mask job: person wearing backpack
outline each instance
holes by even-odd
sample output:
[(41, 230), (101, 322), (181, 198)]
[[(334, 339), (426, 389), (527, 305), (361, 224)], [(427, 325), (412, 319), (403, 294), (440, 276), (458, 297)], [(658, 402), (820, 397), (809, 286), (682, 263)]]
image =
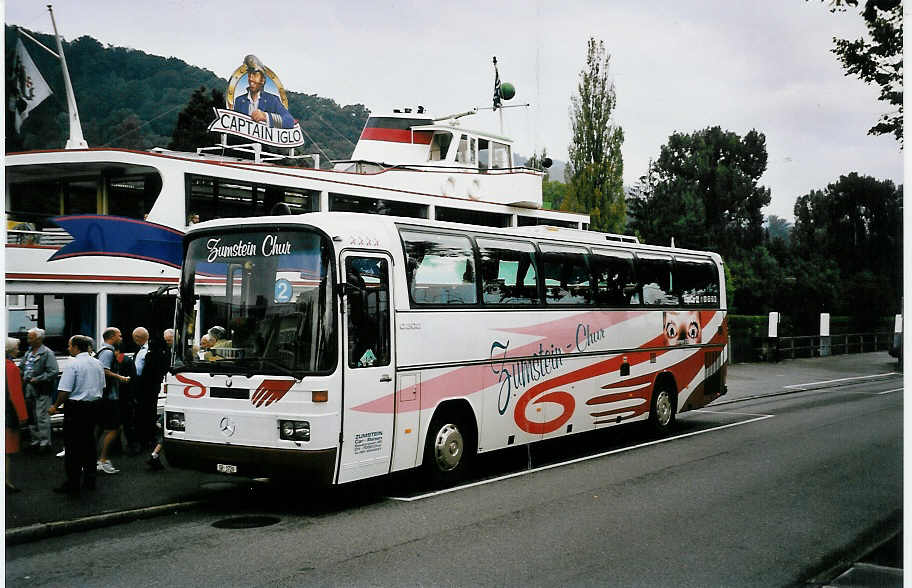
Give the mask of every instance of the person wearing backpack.
[(129, 383), (131, 378), (120, 374), (120, 365), (117, 348), (123, 339), (120, 330), (115, 327), (108, 327), (102, 333), (103, 343), (96, 355), (104, 370), (105, 378), (105, 384), (102, 398), (101, 415), (101, 423), (103, 431), (101, 452), (100, 457), (96, 465), (98, 470), (107, 474), (114, 474), (119, 473), (108, 458), (108, 453), (111, 446), (118, 438), (121, 425), (121, 407), (119, 393), (119, 387), (121, 383)]

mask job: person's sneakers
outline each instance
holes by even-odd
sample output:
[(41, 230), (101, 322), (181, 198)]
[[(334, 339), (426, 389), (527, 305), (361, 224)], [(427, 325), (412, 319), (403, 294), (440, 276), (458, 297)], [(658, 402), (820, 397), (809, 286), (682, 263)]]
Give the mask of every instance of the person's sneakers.
[(55, 457), (61, 458), (65, 457), (66, 449), (65, 451), (65, 448), (55, 455), (57, 456)]
[(100, 461), (97, 467), (97, 471), (101, 471), (107, 474), (117, 474), (120, 470), (114, 467), (110, 460), (106, 460), (104, 461)]
[(152, 471), (159, 471), (164, 469), (164, 467), (160, 460), (159, 456), (151, 456), (146, 462), (148, 468)]

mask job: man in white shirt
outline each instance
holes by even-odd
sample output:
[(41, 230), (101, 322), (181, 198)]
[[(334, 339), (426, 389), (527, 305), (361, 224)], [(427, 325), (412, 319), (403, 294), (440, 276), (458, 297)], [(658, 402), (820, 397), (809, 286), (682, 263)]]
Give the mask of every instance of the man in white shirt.
[(96, 477), (96, 453), (94, 427), (98, 420), (97, 414), (105, 383), (104, 369), (98, 360), (89, 355), (91, 340), (86, 336), (76, 335), (70, 338), (68, 347), (69, 353), (76, 358), (67, 365), (59, 382), (57, 399), (48, 410), (49, 415), (55, 414), (60, 406), (65, 404), (64, 421), (65, 465), (67, 479), (65, 483), (54, 489), (55, 492), (78, 495), (80, 490), (80, 479), (85, 488), (94, 490)]

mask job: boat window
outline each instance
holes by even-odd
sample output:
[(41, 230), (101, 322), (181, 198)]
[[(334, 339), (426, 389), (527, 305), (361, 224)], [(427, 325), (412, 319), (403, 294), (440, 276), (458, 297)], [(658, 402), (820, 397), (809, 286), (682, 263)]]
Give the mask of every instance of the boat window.
[[(49, 219), (60, 215), (95, 214), (106, 214), (141, 219), (150, 211), (161, 190), (161, 179), (157, 173), (125, 175), (105, 173), (82, 178), (63, 178), (49, 181), (33, 182), (23, 182), (11, 181), (9, 185), (8, 220), (17, 223), (27, 223), (35, 230), (55, 228)], [(104, 189), (100, 190), (103, 181)]]
[(143, 219), (151, 210), (162, 188), (161, 177), (157, 174), (145, 174), (141, 175), (106, 177), (108, 200), (108, 214), (138, 219)]
[(484, 170), (488, 169), (490, 167), (489, 154), (489, 140), (478, 138), (478, 159), (479, 169)]
[(460, 139), (458, 147), (456, 160), (459, 163), (474, 165), (476, 161), (475, 156), (476, 140), (474, 137), (470, 138), (467, 135), (463, 134)]
[(518, 215), (517, 220), (517, 226), (536, 226), (540, 225), (560, 227), (576, 229), (579, 227), (579, 223), (574, 221), (569, 221), (546, 218), (533, 217), (529, 216)]
[(535, 257), (535, 247), (530, 243), (514, 241), (487, 239), (476, 239), (480, 255), (480, 271), (482, 279), (483, 300), (486, 305), (527, 305), (539, 303)]
[(329, 211), (351, 212), (420, 218), (428, 218), (428, 209), (427, 205), (357, 196), (334, 193), (329, 193)]
[(132, 295), (108, 294), (107, 299), (107, 324), (119, 327), (123, 336), (122, 351), (129, 352), (138, 350), (132, 339), (132, 332), (137, 327), (143, 327), (148, 330), (152, 339), (161, 340), (165, 329), (173, 327), (176, 297), (172, 295), (157, 296), (144, 294)]
[(441, 161), (446, 159), (447, 157), (448, 150), (453, 138), (452, 134), (448, 132), (435, 132), (431, 141), (428, 161)]
[[(61, 214), (61, 185), (57, 182), (30, 182), (26, 183), (13, 183), (9, 184), (7, 219), (9, 223), (20, 223), (36, 230), (52, 226), (48, 219)], [(27, 230), (24, 225), (23, 230)]]
[(420, 126), (433, 124), (434, 120), (426, 118), (410, 118), (388, 117), (369, 117), (365, 127), (369, 129), (373, 128), (377, 128), (399, 130), (408, 130), (415, 126)]
[(475, 264), (471, 240), (464, 235), (441, 234), (404, 230), (400, 231), (406, 256), (406, 273), (410, 296), (413, 303), (424, 305), (456, 305), (475, 304), (477, 300), (475, 281)]
[(510, 146), (502, 143), (495, 142), (491, 142), (491, 169), (507, 169), (512, 167), (512, 163), (510, 150)]
[(581, 247), (550, 245), (540, 245), (541, 257), (541, 265), (545, 288), (545, 302), (550, 305), (579, 305), (590, 304), (593, 300), (590, 284), (590, 274), (587, 262), (588, 251)]
[(275, 205), (283, 202), (294, 215), (318, 210), (319, 198), (319, 191), (244, 182), (222, 178), (194, 175), (187, 175), (187, 214), (198, 214), (201, 221), (219, 218), (230, 218), (268, 215), (274, 212)]
[(97, 296), (93, 294), (41, 294), (21, 296), (23, 305), (8, 308), (8, 336), (19, 338), (22, 343), (19, 349), (24, 349), (28, 329), (36, 327), (46, 330), (44, 343), (58, 355), (67, 355), (68, 340), (72, 335), (81, 334), (94, 338), (96, 331), (96, 306)]
[(511, 226), (511, 215), (461, 209), (437, 206), (435, 208), (436, 220), (494, 227), (507, 227)]

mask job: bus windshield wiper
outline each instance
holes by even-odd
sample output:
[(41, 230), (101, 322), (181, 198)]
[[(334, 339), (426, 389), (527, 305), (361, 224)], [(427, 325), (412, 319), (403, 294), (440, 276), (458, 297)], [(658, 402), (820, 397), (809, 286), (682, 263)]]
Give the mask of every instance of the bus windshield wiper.
[(279, 372), (283, 375), (289, 376), (297, 380), (299, 379), (296, 375), (294, 371), (278, 361), (267, 357), (248, 357), (237, 361), (238, 365), (242, 362), (245, 367), (244, 371), (247, 377), (252, 377), (258, 372), (260, 372), (267, 366)]
[(262, 369), (267, 365), (279, 371), (284, 375), (290, 376), (296, 380), (299, 380), (296, 376), (294, 371), (286, 366), (280, 362), (270, 358), (264, 357), (259, 358), (260, 364), (260, 369)]

